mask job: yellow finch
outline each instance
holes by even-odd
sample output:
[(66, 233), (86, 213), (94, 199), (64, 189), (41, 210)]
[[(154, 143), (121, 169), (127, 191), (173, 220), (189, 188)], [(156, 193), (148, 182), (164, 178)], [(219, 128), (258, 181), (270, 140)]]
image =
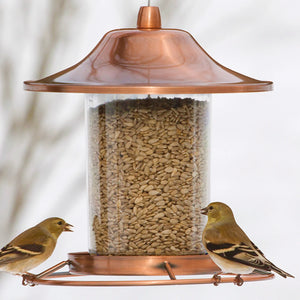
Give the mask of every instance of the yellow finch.
[[(205, 208), (201, 210), (201, 213), (208, 216), (208, 220), (202, 236), (202, 240), (203, 244), (211, 258), (221, 269), (223, 273), (232, 273), (237, 274), (234, 282), (238, 285), (242, 285), (243, 281), (240, 277), (241, 274), (249, 274), (254, 271), (266, 274), (273, 271), (284, 277), (295, 277), (280, 269), (270, 262), (248, 237), (235, 221), (234, 216), (230, 207), (223, 203), (219, 202), (213, 202)], [(214, 277), (217, 280), (221, 280), (217, 273)]]
[(68, 224), (62, 218), (53, 217), (45, 220), (20, 234), (7, 245), (0, 250), (0, 271), (4, 271), (19, 275), (23, 274), (44, 262), (52, 253), (54, 251), (56, 244), (58, 238), (63, 231), (72, 231), (71, 229), (72, 225)]

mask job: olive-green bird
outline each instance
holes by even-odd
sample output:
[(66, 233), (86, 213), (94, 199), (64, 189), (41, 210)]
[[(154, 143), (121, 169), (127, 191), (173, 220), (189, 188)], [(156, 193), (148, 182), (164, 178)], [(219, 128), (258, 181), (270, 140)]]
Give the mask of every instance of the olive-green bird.
[(14, 274), (21, 275), (36, 267), (50, 257), (54, 250), (58, 238), (63, 231), (70, 231), (73, 226), (67, 223), (61, 218), (53, 217), (45, 220), (20, 234), (4, 247), (0, 250), (0, 270)]
[(211, 258), (221, 269), (223, 273), (232, 273), (237, 274), (235, 282), (236, 284), (240, 285), (244, 282), (240, 277), (241, 274), (249, 274), (254, 271), (265, 274), (274, 271), (284, 277), (295, 277), (290, 274), (282, 270), (269, 261), (259, 249), (255, 245), (238, 225), (235, 220), (234, 216), (230, 207), (223, 203), (219, 202), (214, 202), (209, 204), (206, 208), (202, 209), (201, 213), (208, 216), (208, 220), (202, 236), (202, 240), (203, 244)]

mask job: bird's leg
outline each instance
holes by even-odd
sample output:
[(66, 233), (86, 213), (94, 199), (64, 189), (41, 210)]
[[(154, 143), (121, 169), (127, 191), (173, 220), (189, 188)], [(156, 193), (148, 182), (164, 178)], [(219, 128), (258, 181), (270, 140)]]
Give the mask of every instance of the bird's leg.
[(221, 281), (221, 277), (219, 275), (223, 273), (221, 272), (217, 272), (219, 273), (215, 273), (212, 278), (214, 280), (213, 284), (216, 286), (218, 286)]
[(234, 281), (234, 285), (235, 284), (238, 286), (242, 286), (244, 282), (244, 280), (242, 279), (240, 274), (239, 274), (235, 277)]

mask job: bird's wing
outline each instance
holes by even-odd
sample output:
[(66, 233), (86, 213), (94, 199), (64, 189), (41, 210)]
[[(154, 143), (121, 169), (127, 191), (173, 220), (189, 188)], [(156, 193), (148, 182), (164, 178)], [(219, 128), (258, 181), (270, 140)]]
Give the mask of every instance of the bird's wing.
[(206, 241), (206, 246), (208, 250), (219, 256), (229, 260), (247, 265), (252, 267), (256, 269), (259, 269), (267, 271), (271, 271), (270, 262), (265, 258), (263, 254), (254, 243), (252, 243), (245, 233), (237, 224), (232, 222), (233, 223), (225, 223), (219, 224), (222, 226), (217, 226), (212, 229), (207, 230), (205, 237)]
[(42, 245), (37, 244), (33, 243), (34, 244), (17, 245), (13, 245), (9, 244), (1, 249), (0, 254), (0, 265), (2, 264), (6, 264), (12, 262), (21, 260), (30, 256), (33, 256), (38, 255), (43, 253), (45, 247)]
[(266, 271), (270, 271), (272, 269), (268, 260), (266, 260), (261, 251), (252, 243), (248, 245), (242, 242), (238, 244), (226, 243), (220, 243), (220, 244), (207, 241), (206, 246), (208, 250), (215, 254), (228, 260), (240, 263), (247, 265), (256, 269), (261, 269)]

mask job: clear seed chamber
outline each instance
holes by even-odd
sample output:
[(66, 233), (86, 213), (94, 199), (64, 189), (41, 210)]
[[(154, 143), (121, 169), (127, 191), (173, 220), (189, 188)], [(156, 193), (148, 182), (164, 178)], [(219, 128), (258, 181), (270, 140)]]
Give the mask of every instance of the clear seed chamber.
[(100, 255), (183, 255), (200, 254), (205, 251), (201, 243), (201, 233), (205, 224), (205, 220), (199, 209), (207, 204), (209, 193), (209, 118), (210, 95), (126, 95), (96, 94), (87, 96), (88, 152), (88, 189), (90, 206), (90, 253)]

